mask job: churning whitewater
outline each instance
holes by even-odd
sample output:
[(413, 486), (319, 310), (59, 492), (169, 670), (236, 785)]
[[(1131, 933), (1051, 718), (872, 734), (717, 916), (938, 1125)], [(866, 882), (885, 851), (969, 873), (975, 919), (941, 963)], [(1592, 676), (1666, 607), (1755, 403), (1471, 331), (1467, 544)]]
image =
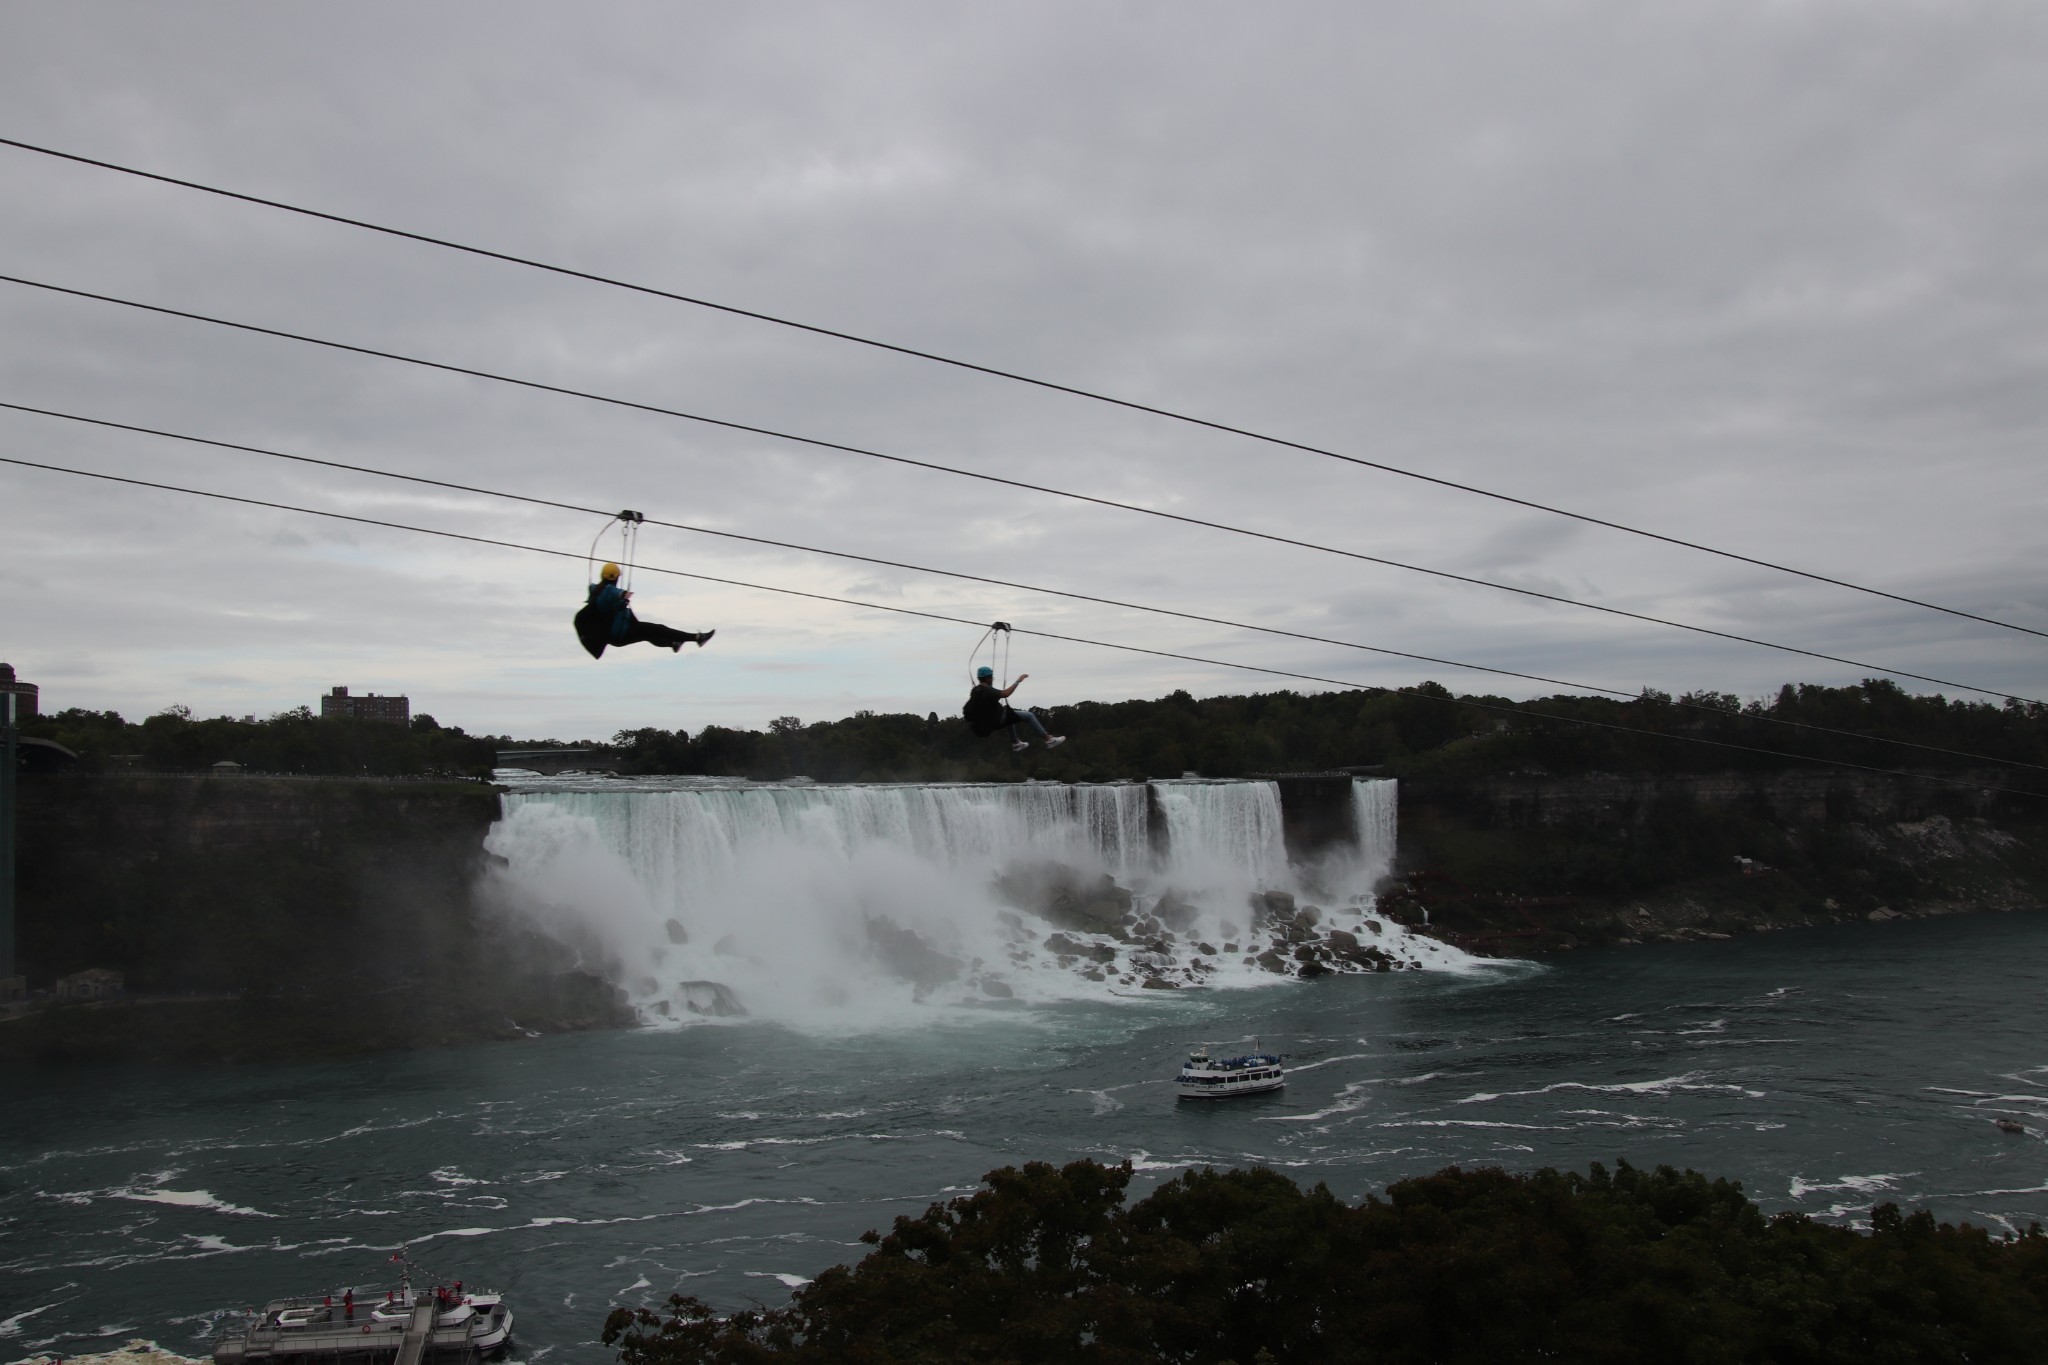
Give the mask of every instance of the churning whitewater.
[(1275, 783), (1190, 779), (1144, 783), (854, 786), (529, 778), (515, 783), (486, 847), (501, 859), (491, 886), (501, 907), (577, 949), (587, 966), (620, 983), (649, 1021), (745, 1015), (845, 1027), (930, 1017), (930, 1009), (1107, 996), (1142, 989), (1248, 986), (1336, 972), (1467, 968), (1467, 955), (1374, 915), (1373, 887), (1394, 856), (1395, 782), (1357, 779), (1350, 785), (1353, 833), (1305, 863), (1289, 861)]

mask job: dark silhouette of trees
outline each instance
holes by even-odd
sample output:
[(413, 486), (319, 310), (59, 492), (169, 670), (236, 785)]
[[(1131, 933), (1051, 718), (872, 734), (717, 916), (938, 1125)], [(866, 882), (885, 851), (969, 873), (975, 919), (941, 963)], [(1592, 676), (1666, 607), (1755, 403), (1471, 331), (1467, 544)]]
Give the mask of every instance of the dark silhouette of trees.
[[(1468, 777), (1507, 771), (1705, 771), (1779, 768), (1818, 758), (1889, 768), (1938, 769), (1985, 765), (1975, 760), (1878, 743), (1888, 739), (2048, 765), (2048, 715), (2035, 705), (1961, 702), (1909, 694), (1886, 680), (1839, 688), (1788, 685), (1774, 697), (1745, 703), (1730, 694), (1700, 691), (1677, 698), (1651, 690), (1632, 700), (1563, 695), (1518, 702), (1498, 695), (1463, 696), (1429, 681), (1404, 691), (1281, 692), (1197, 699), (1182, 690), (1154, 700), (1048, 706), (1039, 711), (1051, 730), (1069, 736), (1064, 748), (1013, 756), (1001, 737), (976, 739), (956, 712), (882, 715), (865, 711), (832, 723), (780, 717), (763, 732), (708, 726), (697, 735), (640, 728), (616, 735), (630, 771), (778, 779), (803, 774), (821, 781), (1014, 780), (1027, 776), (1080, 781), (1172, 777), (1191, 770), (1209, 777), (1378, 765), (1394, 776)], [(1847, 732), (1829, 735), (1770, 723), (1774, 719)], [(1719, 748), (1689, 742), (1703, 739), (1741, 747)]]
[(827, 1269), (782, 1307), (721, 1315), (696, 1298), (671, 1296), (665, 1314), (623, 1307), (610, 1313), (601, 1337), (625, 1365), (964, 1361), (1113, 1365), (1157, 1362), (1426, 1365), (1510, 1365), (1514, 1362), (1781, 1362), (1807, 1365), (2048, 1360), (2048, 1238), (2037, 1228), (2005, 1238), (1880, 1205), (1867, 1234), (1789, 1214), (1766, 1218), (1733, 1183), (1667, 1167), (1522, 1174), (1450, 1168), (1348, 1206), (1320, 1185), (1305, 1191), (1272, 1170), (1188, 1172), (1125, 1208), (1131, 1168), (1079, 1160), (1060, 1169), (1040, 1162), (990, 1172), (983, 1189), (863, 1236), (871, 1251), (856, 1264)]
[(489, 776), (501, 740), (467, 735), (459, 726), (443, 726), (423, 713), (408, 726), (351, 718), (321, 719), (303, 706), (264, 719), (221, 717), (199, 720), (187, 707), (173, 706), (134, 725), (115, 713), (72, 708), (36, 718), (23, 726), (28, 734), (57, 741), (79, 754), (88, 768), (98, 770), (129, 767), (155, 771), (204, 771), (225, 759), (253, 771), (286, 774), (409, 776)]

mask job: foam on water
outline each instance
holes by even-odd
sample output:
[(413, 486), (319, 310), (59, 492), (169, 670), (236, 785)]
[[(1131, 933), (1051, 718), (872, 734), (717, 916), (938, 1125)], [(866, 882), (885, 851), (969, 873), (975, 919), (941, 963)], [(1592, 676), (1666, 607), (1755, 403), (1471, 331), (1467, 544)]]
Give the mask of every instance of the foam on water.
[[(1273, 782), (1183, 780), (1110, 784), (904, 785), (543, 783), (510, 793), (487, 846), (506, 861), (493, 880), (501, 902), (581, 953), (584, 964), (621, 983), (647, 1019), (704, 1022), (739, 1014), (836, 1029), (890, 1026), (968, 1007), (1106, 997), (1168, 968), (1185, 971), (1205, 943), (1200, 984), (1222, 987), (1268, 984), (1280, 978), (1245, 961), (1267, 945), (1253, 942), (1252, 897), (1276, 892), (1317, 902), (1329, 927), (1343, 928), (1405, 966), (1468, 969), (1473, 960), (1451, 947), (1370, 918), (1373, 886), (1394, 856), (1394, 782), (1353, 782), (1354, 839), (1303, 869), (1288, 862), (1278, 788)], [(1141, 915), (1157, 904), (1183, 915), (1175, 947), (1165, 952), (1099, 935), (1093, 948), (1118, 952), (1115, 968), (1046, 947), (1052, 924), (1034, 917), (1027, 888), (1051, 876), (1079, 889), (1077, 897), (1125, 896)]]

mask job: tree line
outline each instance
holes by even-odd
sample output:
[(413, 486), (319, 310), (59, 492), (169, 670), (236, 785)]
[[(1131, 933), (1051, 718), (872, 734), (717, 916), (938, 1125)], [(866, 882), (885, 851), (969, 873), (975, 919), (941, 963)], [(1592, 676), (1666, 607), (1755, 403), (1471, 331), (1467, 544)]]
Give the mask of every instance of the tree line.
[(1782, 1362), (1794, 1365), (2048, 1360), (2048, 1237), (2037, 1227), (2004, 1237), (1879, 1205), (1866, 1234), (1788, 1213), (1767, 1218), (1732, 1182), (1668, 1168), (1519, 1173), (1449, 1168), (1348, 1205), (1320, 1184), (1306, 1191), (1272, 1170), (1190, 1171), (1127, 1207), (1131, 1166), (1082, 1162), (993, 1170), (979, 1190), (862, 1236), (870, 1249), (857, 1264), (826, 1269), (782, 1306), (722, 1314), (695, 1297), (670, 1296), (665, 1313), (615, 1308), (601, 1333), (623, 1365), (819, 1365), (985, 1361), (1032, 1365), (1142, 1365), (1168, 1360), (1213, 1365), (1512, 1365), (1516, 1362)]
[[(1038, 711), (1051, 730), (1069, 737), (1064, 748), (1012, 754), (1003, 734), (977, 740), (957, 715), (857, 713), (843, 720), (807, 723), (796, 717), (781, 717), (761, 731), (708, 726), (696, 733), (648, 728), (620, 730), (612, 739), (629, 772), (780, 779), (801, 775), (824, 781), (1016, 780), (1026, 776), (1071, 781), (1174, 777), (1190, 771), (1214, 777), (1376, 765), (1397, 776), (1463, 776), (1489, 772), (1676, 771), (1775, 768), (1813, 759), (1915, 769), (1983, 766), (1945, 749), (2048, 765), (2048, 709), (2019, 701), (2000, 705), (1910, 694), (1885, 679), (1845, 686), (1787, 685), (1771, 698), (1748, 701), (1710, 690), (1673, 697), (1651, 690), (1632, 700), (1565, 695), (1521, 701), (1480, 694), (1459, 697), (1435, 682), (1406, 689), (1236, 695), (1197, 699), (1182, 690), (1154, 700), (1050, 706)], [(1903, 749), (1883, 741), (1904, 741), (1929, 748)]]
[[(978, 740), (957, 713), (856, 713), (830, 722), (780, 716), (761, 731), (712, 725), (698, 731), (621, 728), (609, 742), (629, 773), (839, 781), (1010, 781), (1030, 777), (1076, 782), (1382, 766), (1390, 775), (1457, 777), (1501, 772), (1670, 771), (1777, 768), (1816, 758), (1883, 768), (1948, 769), (1983, 765), (1944, 749), (2048, 766), (2048, 708), (2015, 701), (2001, 705), (1911, 694), (1884, 679), (1845, 686), (1787, 685), (1772, 697), (1746, 701), (1722, 692), (1644, 693), (1633, 699), (1560, 695), (1521, 701), (1483, 694), (1456, 695), (1433, 681), (1409, 688), (1195, 697), (1180, 689), (1161, 698), (1045, 707), (1038, 712), (1052, 731), (1069, 736), (1064, 748), (1013, 754), (1003, 733)], [(500, 747), (566, 747), (560, 742), (471, 735), (421, 714), (408, 726), (356, 719), (321, 719), (304, 706), (263, 719), (201, 718), (175, 706), (134, 724), (112, 711), (65, 710), (26, 721), (23, 732), (65, 744), (92, 766), (199, 771), (225, 759), (262, 771), (331, 774), (488, 775)], [(1928, 747), (1905, 750), (1883, 740)]]
[(175, 706), (136, 723), (125, 720), (118, 712), (72, 708), (32, 718), (22, 724), (23, 734), (53, 741), (75, 752), (88, 772), (132, 768), (153, 771), (205, 771), (225, 759), (257, 772), (313, 775), (489, 777), (502, 738), (468, 735), (458, 726), (443, 727), (429, 714), (416, 715), (408, 725), (355, 718), (320, 718), (303, 706), (267, 718), (195, 717), (187, 707)]

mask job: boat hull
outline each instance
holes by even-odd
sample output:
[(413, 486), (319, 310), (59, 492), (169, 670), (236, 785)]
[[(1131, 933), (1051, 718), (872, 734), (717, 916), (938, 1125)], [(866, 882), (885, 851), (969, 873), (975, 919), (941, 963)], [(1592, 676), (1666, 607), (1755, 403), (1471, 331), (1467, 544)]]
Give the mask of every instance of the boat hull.
[(1269, 1093), (1283, 1089), (1285, 1085), (1285, 1078), (1233, 1084), (1199, 1084), (1184, 1082), (1177, 1082), (1178, 1097), (1182, 1099), (1205, 1100), (1227, 1100), (1255, 1094)]

